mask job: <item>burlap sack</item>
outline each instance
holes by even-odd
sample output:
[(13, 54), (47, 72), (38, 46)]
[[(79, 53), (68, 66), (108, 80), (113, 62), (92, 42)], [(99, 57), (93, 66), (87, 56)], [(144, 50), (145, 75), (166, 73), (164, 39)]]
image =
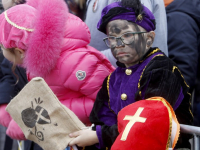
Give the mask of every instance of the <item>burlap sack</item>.
[(60, 102), (45, 82), (42, 78), (34, 78), (28, 83), (16, 97), (12, 99), (12, 100), (8, 105), (6, 109), (22, 130), (26, 138), (33, 141), (39, 145), (45, 150), (64, 150), (67, 146), (71, 139), (68, 135), (73, 132), (81, 129), (84, 125), (73, 112), (63, 105)]

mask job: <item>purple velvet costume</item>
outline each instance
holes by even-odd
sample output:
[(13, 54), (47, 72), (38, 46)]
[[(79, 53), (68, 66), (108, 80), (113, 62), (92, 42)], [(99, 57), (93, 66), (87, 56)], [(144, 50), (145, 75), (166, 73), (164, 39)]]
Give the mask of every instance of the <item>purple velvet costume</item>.
[[(160, 51), (156, 48), (150, 48), (148, 52), (141, 59), (138, 64), (132, 66), (128, 68), (124, 66), (119, 66), (110, 76), (105, 79), (101, 89), (98, 93), (94, 106), (90, 115), (90, 120), (95, 126), (94, 131), (96, 128), (97, 135), (100, 143), (95, 146), (102, 149), (106, 147), (110, 148), (118, 135), (117, 118), (118, 112), (126, 106), (130, 104), (140, 100), (145, 99), (156, 96), (162, 97), (168, 101), (173, 107), (175, 111), (179, 123), (188, 124), (189, 126), (192, 122), (192, 115), (190, 109), (190, 100), (191, 96), (188, 92), (189, 89), (181, 73), (175, 63), (167, 57)], [(142, 20), (136, 20), (137, 16), (132, 8), (126, 8), (121, 6), (119, 1), (111, 4), (104, 8), (102, 12), (102, 16), (97, 26), (100, 31), (106, 33), (106, 27), (109, 22), (113, 20), (119, 19), (126, 20), (130, 21), (139, 25), (148, 31), (152, 31), (155, 30), (154, 17), (152, 13), (143, 5), (143, 9)], [(176, 148), (183, 148), (184, 142), (188, 142), (190, 137), (180, 134), (179, 140), (177, 143)], [(133, 71), (129, 75), (125, 73), (127, 68)], [(122, 94), (126, 94), (127, 96), (126, 100), (121, 99)]]
[[(128, 68), (126, 68), (118, 67), (111, 75), (108, 84), (110, 85), (106, 85), (106, 87), (109, 87), (109, 91), (107, 88), (109, 95), (109, 99), (105, 100), (103, 105), (96, 114), (98, 115), (99, 120), (105, 124), (107, 126), (112, 126), (117, 124), (117, 116), (118, 112), (126, 106), (137, 101), (136, 95), (140, 89), (138, 88), (138, 84), (142, 78), (144, 72), (150, 62), (157, 57), (164, 57), (164, 61), (166, 58), (169, 59), (165, 56), (164, 56), (162, 52), (159, 51), (154, 53), (148, 57), (143, 61), (140, 63), (135, 65)], [(184, 97), (182, 87), (180, 87), (179, 92), (172, 95), (172, 96), (177, 97), (173, 102), (173, 106), (174, 110), (178, 108)], [(104, 143), (102, 139), (102, 130), (101, 125), (97, 125), (96, 127), (97, 135), (99, 140), (99, 144), (96, 147), (101, 148), (105, 147)], [(146, 94), (147, 94), (146, 90), (147, 91), (149, 84), (149, 80), (141, 90), (141, 99), (143, 99), (147, 98)], [(128, 96), (126, 100), (122, 100), (120, 95), (124, 93)], [(127, 69), (133, 70), (130, 76), (125, 73)], [(168, 92), (167, 89), (161, 89), (161, 92)], [(161, 96), (165, 98), (167, 98), (165, 96), (161, 95), (154, 95), (157, 96)], [(93, 112), (97, 110), (93, 108)]]

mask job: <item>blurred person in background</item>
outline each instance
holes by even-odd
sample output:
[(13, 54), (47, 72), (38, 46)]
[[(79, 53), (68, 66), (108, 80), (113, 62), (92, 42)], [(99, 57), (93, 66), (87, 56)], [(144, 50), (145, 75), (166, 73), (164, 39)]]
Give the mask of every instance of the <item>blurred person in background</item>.
[[(18, 149), (17, 142), (16, 140), (13, 140), (9, 136), (6, 135), (6, 127), (3, 126), (0, 124), (0, 150), (17, 150)], [(4, 92), (6, 92), (4, 84), (2, 87), (1, 84), (3, 81), (6, 78), (4, 70), (4, 67), (3, 68), (0, 66), (0, 104), (2, 104), (3, 101), (2, 99), (4, 96), (2, 97), (3, 94), (4, 94)], [(13, 83), (15, 84), (15, 82), (16, 82), (14, 78), (12, 78), (14, 76), (13, 73), (11, 72), (11, 69), (10, 66), (12, 65), (9, 62), (7, 62), (8, 64), (6, 65), (6, 68), (7, 68), (6, 70), (9, 70), (11, 74), (10, 74), (10, 77), (6, 76), (11, 79), (10, 81), (12, 82), (12, 85)], [(4, 58), (1, 49), (0, 49), (0, 65), (2, 62), (4, 60), (4, 62), (8, 60), (4, 60)], [(0, 0), (0, 13), (2, 13), (4, 11), (4, 8), (2, 4), (2, 0)], [(8, 0), (8, 1), (6, 1), (5, 0), (3, 1), (4, 2), (4, 6), (7, 6), (5, 3), (11, 3), (11, 1)], [(8, 84), (9, 86), (11, 86), (11, 84), (6, 81), (7, 83), (6, 84)], [(10, 100), (10, 95), (7, 95), (7, 97)], [(9, 88), (7, 89), (8, 92), (10, 90)], [(11, 80), (13, 80), (13, 82)], [(6, 93), (5, 94), (6, 95)], [(1, 114), (0, 115), (1, 116)]]
[(0, 12), (1, 14), (4, 10), (2, 4), (2, 0), (0, 0)]
[[(24, 69), (20, 67), (16, 67), (14, 73), (12, 68), (13, 64), (3, 57), (3, 53), (0, 53), (1, 57), (0, 74), (1, 72), (0, 85), (0, 134), (1, 132), (0, 139), (0, 150), (16, 150), (18, 149), (18, 145), (16, 140), (11, 139), (10, 137), (6, 135), (6, 130), (10, 122), (11, 118), (9, 114), (5, 111), (5, 109), (10, 100), (17, 95), (26, 84), (28, 82), (27, 80), (26, 73), (25, 69)], [(25, 0), (2, 0), (2, 7), (6, 10), (16, 5), (25, 3)], [(27, 150), (42, 150), (38, 145), (33, 142), (26, 140), (24, 143), (24, 149)], [(7, 118), (9, 119), (4, 119)]]
[(70, 13), (71, 13), (77, 16), (83, 20), (84, 20), (86, 11), (86, 0), (65, 0), (65, 1), (67, 4), (69, 8)]
[[(12, 140), (9, 136), (6, 135), (6, 127), (5, 127), (0, 124), (0, 150), (17, 150), (18, 146), (17, 147), (17, 142), (16, 140)], [(2, 67), (0, 67), (0, 83), (1, 85), (2, 80), (4, 80), (3, 77), (5, 77), (4, 74), (3, 70), (2, 72)], [(2, 1), (3, 0), (0, 0), (0, 12), (1, 14), (4, 10), (4, 7), (3, 8)], [(1, 49), (0, 50), (0, 65), (4, 59)], [(4, 91), (4, 87), (3, 85), (3, 89), (0, 84), (0, 94), (6, 92)], [(6, 7), (9, 6), (5, 3), (12, 3), (12, 1), (6, 1), (4, 0), (3, 3), (4, 1), (4, 5)], [(2, 99), (1, 99), (2, 97), (0, 96), (0, 104), (2, 103)], [(10, 71), (12, 69), (9, 67), (9, 63), (8, 66), (5, 68), (9, 68)], [(10, 99), (9, 95), (7, 95), (9, 98)], [(13, 80), (14, 82), (14, 79)]]
[(200, 126), (200, 92), (199, 94), (200, 88), (200, 73), (199, 69), (200, 65), (200, 13), (200, 0), (164, 0), (166, 8), (167, 17), (168, 31), (168, 40), (169, 56), (178, 66), (187, 83), (190, 88), (190, 93), (193, 93), (193, 103), (194, 125), (196, 126)]

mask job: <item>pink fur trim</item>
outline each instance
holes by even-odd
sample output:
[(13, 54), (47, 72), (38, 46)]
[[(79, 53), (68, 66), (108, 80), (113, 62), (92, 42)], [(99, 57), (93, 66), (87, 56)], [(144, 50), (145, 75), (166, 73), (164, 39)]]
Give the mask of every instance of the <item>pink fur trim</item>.
[[(27, 71), (36, 76), (40, 76), (43, 77), (47, 75), (56, 65), (57, 61), (60, 56), (61, 50), (61, 45), (63, 40), (64, 30), (67, 18), (68, 10), (66, 3), (62, 0), (39, 0), (38, 12), (37, 12), (36, 16), (34, 32), (32, 34), (30, 38), (29, 45), (24, 61), (24, 64), (27, 70)], [(31, 0), (27, 2), (31, 3)]]

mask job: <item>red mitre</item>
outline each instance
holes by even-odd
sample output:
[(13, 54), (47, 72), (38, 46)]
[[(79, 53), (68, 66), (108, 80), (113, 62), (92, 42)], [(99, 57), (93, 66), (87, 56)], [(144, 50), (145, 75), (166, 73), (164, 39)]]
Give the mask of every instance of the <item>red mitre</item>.
[(178, 138), (180, 130), (180, 126), (177, 120), (174, 112), (171, 106), (166, 100), (161, 97), (153, 97), (146, 100), (141, 100), (125, 107), (118, 113), (118, 128), (119, 134), (116, 140), (110, 150), (149, 150), (147, 149), (156, 150), (169, 150), (174, 148)]

